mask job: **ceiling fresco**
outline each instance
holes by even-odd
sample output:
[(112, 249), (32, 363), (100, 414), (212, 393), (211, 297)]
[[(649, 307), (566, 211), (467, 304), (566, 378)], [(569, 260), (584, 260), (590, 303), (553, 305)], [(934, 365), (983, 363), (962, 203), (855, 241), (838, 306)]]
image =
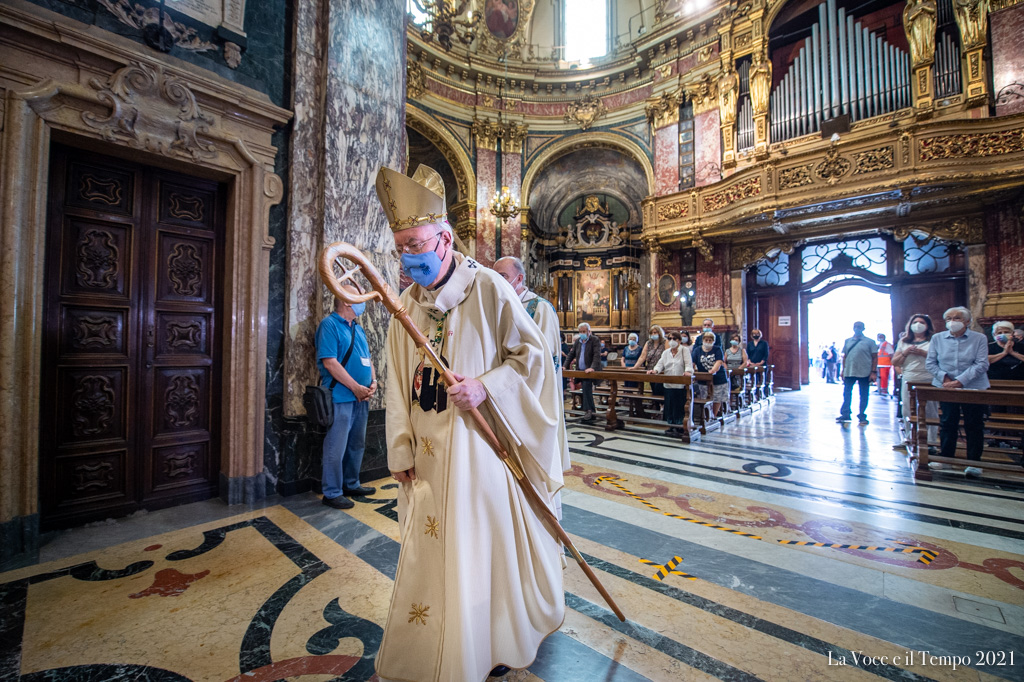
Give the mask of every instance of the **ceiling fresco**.
[(527, 199), (536, 228), (548, 234), (557, 234), (559, 230), (558, 217), (568, 205), (577, 205), (580, 195), (593, 194), (617, 199), (629, 212), (628, 225), (639, 225), (641, 221), (640, 201), (647, 196), (647, 180), (643, 169), (637, 162), (618, 151), (598, 148), (586, 148), (569, 153), (556, 159), (540, 172), (532, 186), (531, 194)]

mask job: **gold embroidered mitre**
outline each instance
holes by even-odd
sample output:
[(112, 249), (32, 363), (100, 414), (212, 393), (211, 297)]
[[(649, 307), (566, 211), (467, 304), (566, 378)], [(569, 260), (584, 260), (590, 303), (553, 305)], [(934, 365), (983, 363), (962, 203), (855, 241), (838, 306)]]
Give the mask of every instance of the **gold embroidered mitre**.
[(444, 184), (441, 176), (437, 171), (420, 164), (411, 178), (404, 174), (382, 166), (379, 171), (376, 180), (376, 193), (388, 219), (391, 229), (397, 231), (432, 223), (437, 223), (446, 218)]

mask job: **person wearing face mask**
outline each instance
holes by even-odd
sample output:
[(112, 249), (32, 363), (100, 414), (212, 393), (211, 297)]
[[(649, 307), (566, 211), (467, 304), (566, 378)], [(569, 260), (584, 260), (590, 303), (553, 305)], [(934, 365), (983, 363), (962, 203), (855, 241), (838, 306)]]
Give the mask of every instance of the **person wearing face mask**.
[[(656, 366), (646, 373), (651, 374), (663, 374), (667, 376), (692, 376), (693, 372), (692, 358), (682, 342), (681, 334), (677, 332), (669, 332), (668, 351), (663, 352)], [(664, 384), (664, 419), (671, 427), (665, 432), (669, 435), (682, 435), (683, 430), (678, 427), (684, 424), (684, 412), (686, 397), (684, 384)]]
[[(710, 318), (705, 318), (702, 322), (702, 329), (697, 335), (702, 338), (707, 335), (710, 334), (714, 340), (713, 347), (722, 352), (723, 350), (720, 339), (714, 332), (714, 321)], [(692, 351), (691, 352), (691, 358), (694, 364), (697, 365), (697, 353), (701, 344), (695, 343)]]
[(876, 338), (878, 350), (877, 363), (877, 372), (878, 376), (877, 385), (877, 391), (880, 395), (889, 396), (889, 392), (888, 388), (894, 350), (893, 345), (887, 341), (885, 334), (879, 333)]
[[(365, 303), (350, 305), (336, 298), (334, 312), (322, 320), (316, 332), (317, 367), (321, 376), (321, 385), (331, 388), (334, 419), (323, 441), (322, 466), (322, 504), (337, 509), (351, 509), (355, 504), (347, 497), (373, 494), (376, 488), (360, 486), (359, 476), (365, 448), (365, 438), (368, 415), (368, 400), (376, 392), (377, 384), (365, 332), (355, 319), (364, 312)], [(361, 292), (354, 285), (345, 285), (345, 289), (357, 294)]]
[(763, 338), (761, 330), (757, 329), (753, 329), (750, 336), (751, 340), (747, 346), (746, 352), (750, 366), (757, 367), (767, 366), (769, 354), (769, 345)]
[(864, 332), (865, 326), (863, 322), (858, 321), (853, 324), (854, 335), (845, 341), (842, 353), (842, 374), (844, 386), (844, 393), (840, 416), (836, 421), (845, 425), (851, 421), (852, 390), (854, 385), (858, 385), (859, 397), (859, 425), (866, 426), (869, 422), (866, 415), (870, 389), (870, 381), (876, 377), (877, 349), (875, 342), (865, 337)]
[(706, 384), (698, 384), (698, 393), (701, 400), (713, 400), (713, 413), (716, 418), (721, 408), (729, 400), (729, 382), (726, 374), (724, 356), (722, 350), (715, 346), (715, 335), (711, 332), (706, 332), (701, 337), (701, 342), (700, 346), (695, 346), (692, 359), (696, 371), (703, 371), (713, 375), (713, 391), (711, 397), (707, 396)]
[(988, 343), (988, 358), (990, 365), (988, 371), (989, 380), (1013, 380), (1020, 381), (1024, 380), (1024, 342), (1014, 340), (1014, 329), (1011, 323), (1006, 321), (999, 321), (992, 325), (993, 342)]
[[(565, 417), (550, 345), (512, 288), (498, 273), (453, 249), (454, 236), (446, 217), (443, 180), (438, 172), (421, 165), (412, 177), (383, 167), (376, 178), (376, 191), (394, 239), (395, 254), (414, 283), (401, 293), (401, 303), (435, 352), (446, 362), (457, 382), (447, 389), (396, 317), (391, 319), (387, 335), (386, 437), (388, 465), (397, 484), (397, 510), (401, 544), (388, 614), (375, 664), (379, 678), (410, 680), (478, 680), (532, 663), (542, 640), (559, 628), (565, 615), (562, 550), (557, 538), (466, 412), (477, 407), (506, 449), (519, 461), (528, 482), (549, 509), (564, 481), (559, 440)], [(410, 604), (420, 616), (410, 620)]]
[[(644, 345), (643, 349), (640, 356), (637, 361), (636, 366), (641, 368), (645, 371), (649, 371), (655, 367), (660, 359), (661, 355), (668, 347), (666, 336), (663, 329), (658, 325), (652, 325), (649, 332), (649, 339)], [(657, 395), (664, 395), (663, 384), (651, 384), (652, 394)]]
[(750, 365), (746, 351), (741, 347), (740, 336), (738, 333), (731, 333), (730, 346), (725, 350), (724, 355), (726, 367), (733, 372), (731, 376), (731, 386), (732, 390), (736, 390), (742, 387), (743, 383), (743, 373), (739, 371)]
[[(623, 350), (620, 356), (620, 366), (624, 368), (632, 368), (636, 366), (637, 362), (643, 351), (638, 342), (639, 338), (636, 333), (630, 333), (627, 338), (627, 346)], [(627, 388), (638, 388), (639, 382), (628, 381), (623, 384)]]
[[(909, 384), (917, 382), (931, 383), (932, 377), (925, 366), (925, 362), (933, 333), (933, 323), (927, 314), (914, 314), (908, 320), (905, 332), (900, 339), (892, 359), (892, 366), (902, 375), (901, 398), (904, 432), (909, 439), (911, 432), (909, 399), (910, 395)], [(938, 406), (933, 400), (925, 403), (925, 414), (928, 419), (938, 420)], [(935, 443), (938, 439), (938, 425), (928, 425), (927, 430), (928, 443)], [(898, 450), (908, 450), (909, 440), (892, 446)]]
[[(989, 365), (986, 339), (983, 334), (967, 329), (973, 317), (970, 311), (963, 307), (954, 307), (946, 311), (943, 316), (947, 331), (933, 334), (926, 359), (926, 368), (932, 376), (932, 386), (948, 389), (988, 389), (990, 385), (987, 373)], [(955, 458), (960, 419), (962, 412), (968, 460), (974, 462), (980, 461), (984, 444), (984, 418), (987, 406), (982, 405), (957, 403), (952, 401), (940, 401), (940, 456)], [(967, 476), (979, 476), (983, 473), (979, 467), (969, 466), (964, 469)], [(932, 468), (945, 468), (941, 463), (933, 462), (928, 464)]]
[[(577, 371), (592, 372), (601, 370), (600, 343), (597, 336), (593, 334), (589, 323), (581, 323), (578, 327), (579, 334), (566, 360), (566, 367), (570, 366), (575, 360)], [(595, 419), (595, 406), (593, 396), (594, 380), (584, 379), (582, 383), (582, 406), (585, 411), (584, 422), (589, 422)]]

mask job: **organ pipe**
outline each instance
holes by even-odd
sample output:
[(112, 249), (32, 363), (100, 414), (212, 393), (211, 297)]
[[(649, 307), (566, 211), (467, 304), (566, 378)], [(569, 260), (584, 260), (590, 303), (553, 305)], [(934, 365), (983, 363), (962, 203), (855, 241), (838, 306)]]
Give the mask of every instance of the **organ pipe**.
[[(910, 105), (910, 59), (906, 52), (877, 35), (836, 5), (836, 0), (825, 0), (819, 7), (817, 19), (786, 74), (771, 94), (772, 139), (786, 139), (819, 131), (823, 121), (845, 114), (855, 121), (884, 114)], [(958, 80), (959, 55), (955, 44), (945, 34), (937, 52), (936, 91), (947, 91), (947, 81)], [(957, 68), (942, 69), (940, 65), (948, 64)]]

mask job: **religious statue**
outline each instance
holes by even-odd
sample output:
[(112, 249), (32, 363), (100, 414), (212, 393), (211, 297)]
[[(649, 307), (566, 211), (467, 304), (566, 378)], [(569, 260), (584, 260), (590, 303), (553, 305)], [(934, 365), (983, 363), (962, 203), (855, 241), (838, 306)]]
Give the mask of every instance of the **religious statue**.
[(772, 80), (772, 65), (765, 52), (755, 53), (750, 72), (750, 92), (754, 115), (767, 114), (769, 107), (769, 98)]
[(735, 122), (737, 110), (736, 106), (737, 100), (739, 82), (739, 78), (737, 73), (731, 64), (729, 64), (726, 71), (721, 76), (719, 82), (719, 102), (721, 121), (723, 125), (733, 124)]
[(930, 64), (934, 61), (937, 4), (935, 0), (908, 0), (903, 12), (903, 24), (909, 43), (913, 67)]
[(990, 6), (990, 0), (953, 0), (953, 6), (956, 20), (961, 32), (963, 46), (965, 51), (984, 46), (987, 39), (987, 19)]

